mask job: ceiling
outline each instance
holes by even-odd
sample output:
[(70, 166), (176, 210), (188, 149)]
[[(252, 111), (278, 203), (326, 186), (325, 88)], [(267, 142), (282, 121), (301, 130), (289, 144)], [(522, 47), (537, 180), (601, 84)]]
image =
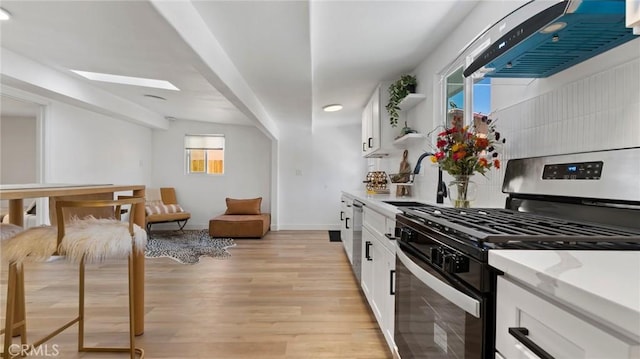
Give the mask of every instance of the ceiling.
[[(2, 47), (62, 73), (74, 80), (90, 84), (160, 115), (179, 119), (250, 125), (273, 121), (279, 129), (295, 125), (306, 127), (360, 122), (361, 111), (374, 88), (380, 81), (393, 79), (416, 68), (474, 6), (476, 2), (460, 0), (384, 1), (193, 1), (168, 2), (160, 0), (136, 1), (21, 1), (3, 0), (1, 6), (13, 14), (12, 20), (0, 24)], [(168, 80), (181, 91), (162, 90), (90, 81), (72, 73), (71, 69)], [(197, 42), (220, 45), (225, 61), (212, 61), (208, 56), (206, 47), (197, 48)], [(326, 114), (320, 107), (331, 103), (342, 103), (345, 110)], [(186, 28), (172, 12), (180, 14), (189, 21)], [(152, 95), (163, 97), (166, 101), (143, 96)]]

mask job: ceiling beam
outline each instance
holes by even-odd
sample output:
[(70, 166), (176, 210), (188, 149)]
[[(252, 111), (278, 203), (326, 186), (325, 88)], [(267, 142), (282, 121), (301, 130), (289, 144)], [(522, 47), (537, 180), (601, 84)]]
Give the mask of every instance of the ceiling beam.
[(170, 123), (164, 117), (141, 106), (126, 100), (64, 73), (50, 68), (5, 48), (1, 48), (1, 79), (2, 83), (60, 101), (68, 103), (109, 116), (156, 129), (168, 129)]
[(190, 1), (174, 1), (150, 0), (151, 3), (192, 50), (200, 61), (193, 66), (201, 73), (201, 75), (254, 123), (264, 133), (271, 138), (277, 140), (279, 136), (279, 129), (262, 104), (231, 60)]

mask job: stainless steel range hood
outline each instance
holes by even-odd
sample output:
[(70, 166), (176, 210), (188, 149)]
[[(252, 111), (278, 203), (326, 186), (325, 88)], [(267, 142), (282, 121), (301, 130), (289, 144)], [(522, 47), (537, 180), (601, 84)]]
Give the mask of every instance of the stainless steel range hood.
[[(536, 78), (547, 77), (638, 37), (633, 35), (632, 29), (625, 27), (625, 0), (575, 0), (555, 1), (536, 0), (525, 5), (495, 24), (488, 32), (492, 33), (491, 43), (464, 71), (465, 78), (480, 70), (486, 77), (525, 78)], [(507, 30), (504, 29), (507, 23), (514, 23), (513, 18), (522, 18), (524, 13), (530, 17)], [(540, 11), (541, 4), (548, 7)]]

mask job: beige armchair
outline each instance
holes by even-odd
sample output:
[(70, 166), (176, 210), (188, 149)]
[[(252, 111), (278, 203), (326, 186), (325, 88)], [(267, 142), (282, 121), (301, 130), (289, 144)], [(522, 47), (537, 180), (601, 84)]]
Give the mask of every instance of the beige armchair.
[(160, 223), (176, 222), (179, 226), (179, 230), (183, 230), (187, 222), (191, 217), (190, 213), (185, 211), (178, 203), (174, 187), (164, 187), (162, 188), (146, 188), (146, 195), (145, 211), (146, 215), (146, 230), (149, 234), (153, 224)]

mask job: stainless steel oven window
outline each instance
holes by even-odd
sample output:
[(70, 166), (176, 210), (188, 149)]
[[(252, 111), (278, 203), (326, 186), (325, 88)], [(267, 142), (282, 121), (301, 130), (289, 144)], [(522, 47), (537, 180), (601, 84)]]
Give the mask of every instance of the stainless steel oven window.
[(482, 313), (483, 299), (466, 292), (446, 278), (428, 264), (414, 259), (412, 255), (404, 252), (398, 246), (396, 265), (396, 304), (395, 341), (400, 357), (405, 359), (436, 358), (484, 358), (486, 349), (484, 345), (484, 327)]

